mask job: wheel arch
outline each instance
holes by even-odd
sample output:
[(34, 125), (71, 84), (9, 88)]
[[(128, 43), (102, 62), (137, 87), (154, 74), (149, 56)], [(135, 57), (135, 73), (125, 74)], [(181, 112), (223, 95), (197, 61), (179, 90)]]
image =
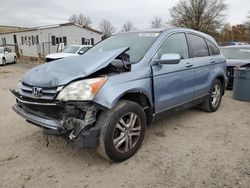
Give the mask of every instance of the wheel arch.
[(133, 90), (129, 90), (120, 95), (116, 100), (116, 104), (119, 100), (127, 100), (132, 101), (140, 105), (143, 109), (145, 113), (147, 121), (147, 124), (150, 124), (152, 120), (153, 114), (153, 110), (154, 110), (153, 106), (153, 102), (149, 94), (142, 90), (134, 89)]
[(226, 82), (225, 84), (226, 81), (224, 76), (222, 75), (217, 75), (216, 78), (217, 79), (221, 82), (222, 87), (223, 91), (222, 90), (222, 94), (223, 96), (225, 92)]

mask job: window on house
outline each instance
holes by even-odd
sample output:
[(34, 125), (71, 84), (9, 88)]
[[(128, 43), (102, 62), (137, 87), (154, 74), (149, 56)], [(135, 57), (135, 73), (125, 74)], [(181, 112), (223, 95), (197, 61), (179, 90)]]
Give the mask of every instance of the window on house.
[(39, 44), (39, 37), (40, 36), (36, 35), (36, 44)]
[(82, 45), (85, 45), (85, 38), (82, 38)]
[(34, 36), (32, 34), (31, 38), (31, 42), (33, 46), (34, 44)]
[(25, 45), (27, 45), (27, 35), (26, 37), (25, 35), (24, 40)]
[(94, 38), (91, 38), (91, 45), (94, 45)]
[(2, 38), (2, 44), (5, 45), (6, 45), (6, 38)]
[(59, 44), (59, 39), (60, 38), (56, 37), (56, 44)]
[(62, 43), (62, 37), (59, 38), (59, 43)]
[(86, 39), (86, 40), (85, 44), (88, 45), (90, 45), (90, 39)]
[(21, 36), (21, 44), (24, 45), (24, 38), (25, 37)]
[(51, 41), (53, 46), (56, 45), (56, 40), (55, 36), (51, 36)]
[(29, 35), (28, 40), (28, 45), (31, 45), (31, 37)]
[(67, 44), (67, 37), (65, 36), (63, 36), (63, 42), (66, 47)]

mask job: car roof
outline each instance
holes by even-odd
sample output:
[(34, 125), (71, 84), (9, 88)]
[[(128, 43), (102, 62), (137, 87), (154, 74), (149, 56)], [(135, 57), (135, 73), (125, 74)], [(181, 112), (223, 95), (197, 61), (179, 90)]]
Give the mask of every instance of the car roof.
[(92, 45), (79, 45), (73, 44), (75, 45), (68, 45), (67, 47), (71, 46), (80, 47), (78, 48), (83, 47), (92, 47)]
[[(138, 30), (126, 32), (123, 33), (141, 33), (148, 32), (163, 33), (171, 31), (175, 31), (190, 32), (190, 33), (199, 35), (203, 37), (212, 40), (210, 41), (215, 41), (214, 38), (207, 34), (202, 32), (191, 29), (179, 27), (169, 26), (165, 28), (157, 28), (141, 30)], [(123, 34), (122, 32), (121, 34)]]
[(225, 48), (223, 49), (228, 48), (250, 48), (250, 45), (232, 45), (228, 46), (224, 46), (220, 48)]

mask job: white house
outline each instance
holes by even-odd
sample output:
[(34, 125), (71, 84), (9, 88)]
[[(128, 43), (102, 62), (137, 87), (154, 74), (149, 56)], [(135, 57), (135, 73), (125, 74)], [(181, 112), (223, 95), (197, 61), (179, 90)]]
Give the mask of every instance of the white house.
[(72, 22), (61, 24), (55, 25), (43, 26), (32, 28), (30, 28), (18, 31), (5, 33), (0, 33), (0, 47), (5, 45), (9, 46), (13, 46), (12, 48), (18, 53), (22, 56), (40, 57), (46, 55), (50, 53), (54, 53), (58, 51), (58, 43), (64, 43), (64, 45), (68, 45), (77, 44), (81, 45), (88, 44), (94, 45), (101, 40), (102, 34), (101, 32), (96, 30), (89, 27), (82, 26)]

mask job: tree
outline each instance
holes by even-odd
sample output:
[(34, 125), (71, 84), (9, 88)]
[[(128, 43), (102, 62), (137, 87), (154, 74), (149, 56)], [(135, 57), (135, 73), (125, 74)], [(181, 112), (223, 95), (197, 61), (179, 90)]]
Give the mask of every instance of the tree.
[(68, 20), (71, 22), (74, 22), (80, 25), (82, 25), (88, 27), (90, 26), (92, 22), (90, 17), (86, 16), (84, 16), (84, 15), (80, 13), (78, 16), (75, 14), (71, 15)]
[(246, 28), (246, 32), (248, 36), (247, 40), (248, 40), (249, 43), (250, 41), (250, 12), (249, 12), (247, 17), (247, 21), (245, 23)]
[(109, 20), (104, 19), (99, 25), (99, 28), (102, 32), (104, 36), (108, 37), (112, 35), (115, 31), (115, 28), (114, 28)]
[(162, 19), (158, 17), (154, 17), (151, 21), (151, 28), (162, 28), (163, 27), (163, 23)]
[(77, 16), (78, 15), (74, 14), (70, 16), (68, 20), (68, 21), (73, 22), (75, 22), (76, 24), (77, 20)]
[(231, 25), (228, 23), (224, 24), (224, 25), (220, 33), (220, 42), (228, 42), (232, 40), (233, 40), (233, 34), (231, 30)]
[(224, 13), (227, 8), (227, 4), (224, 3), (225, 0), (181, 0), (178, 4), (171, 9), (170, 8), (170, 12), (172, 19), (171, 23), (175, 26), (191, 28), (200, 31), (209, 33), (213, 33), (214, 32), (221, 27), (225, 18), (225, 14)]
[(123, 23), (122, 30), (122, 32), (126, 32), (130, 31), (135, 30), (135, 28), (132, 22), (131, 21), (127, 21), (124, 25)]

